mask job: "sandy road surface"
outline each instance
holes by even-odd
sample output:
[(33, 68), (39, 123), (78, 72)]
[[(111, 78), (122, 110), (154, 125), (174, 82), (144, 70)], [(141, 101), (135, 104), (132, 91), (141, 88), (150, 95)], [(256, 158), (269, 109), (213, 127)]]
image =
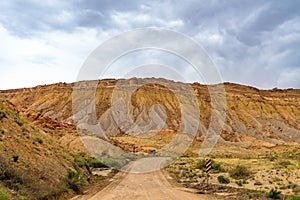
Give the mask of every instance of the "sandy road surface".
[[(197, 200), (218, 199), (211, 196), (198, 194), (187, 191), (185, 188), (177, 187), (170, 184), (167, 180), (164, 173), (160, 170), (154, 170), (156, 169), (160, 169), (162, 165), (166, 160), (166, 158), (148, 158), (135, 161), (125, 168), (126, 172), (122, 172), (118, 174), (116, 178), (112, 183), (102, 190), (97, 193), (93, 196), (81, 196), (80, 198), (76, 198), (76, 200), (166, 200), (164, 199), (173, 200)], [(148, 173), (141, 173), (146, 172)]]

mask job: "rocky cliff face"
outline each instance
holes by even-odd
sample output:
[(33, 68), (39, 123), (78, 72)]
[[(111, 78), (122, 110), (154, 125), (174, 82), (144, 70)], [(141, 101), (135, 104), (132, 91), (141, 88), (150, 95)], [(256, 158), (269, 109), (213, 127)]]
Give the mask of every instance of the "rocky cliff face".
[[(294, 89), (282, 90), (278, 89), (268, 90), (259, 90), (255, 88), (236, 84), (226, 83), (222, 85), (207, 86), (196, 83), (189, 84), (160, 79), (134, 79), (122, 80), (109, 79), (97, 81), (91, 81), (69, 84), (62, 83), (15, 90), (0, 91), (0, 98), (9, 100), (17, 105), (26, 106), (56, 120), (72, 124), (75, 119), (82, 129), (93, 130), (89, 127), (100, 125), (106, 136), (114, 136), (126, 133), (139, 134), (134, 131), (145, 132), (158, 129), (179, 131), (184, 123), (182, 115), (187, 114), (185, 119), (196, 126), (198, 140), (202, 140), (213, 120), (212, 113), (216, 111), (217, 115), (225, 115), (225, 123), (222, 129), (220, 142), (232, 144), (241, 144), (250, 146), (261, 145), (270, 146), (278, 144), (300, 143), (300, 89)], [(226, 95), (226, 102), (215, 102), (216, 107), (212, 109), (213, 100), (211, 93), (223, 86), (227, 93), (217, 95)], [(194, 115), (193, 99), (196, 99), (200, 115)], [(187, 94), (186, 88), (191, 88), (192, 94)], [(122, 111), (126, 113), (126, 119), (122, 119)], [(84, 114), (80, 112), (82, 109), (89, 112)], [(81, 95), (74, 96), (74, 91)], [(137, 130), (132, 124), (139, 126)], [(133, 92), (129, 96), (128, 91)], [(224, 107), (218, 106), (224, 103)]]

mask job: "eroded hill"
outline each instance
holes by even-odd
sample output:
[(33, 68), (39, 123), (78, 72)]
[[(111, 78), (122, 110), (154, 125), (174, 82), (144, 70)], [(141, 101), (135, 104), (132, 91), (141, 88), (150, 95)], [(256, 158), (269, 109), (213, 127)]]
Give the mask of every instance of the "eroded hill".
[(93, 161), (84, 147), (81, 141), (77, 136), (76, 128), (72, 125), (63, 123), (46, 116), (35, 110), (30, 109), (25, 106), (17, 106), (7, 100), (5, 101), (0, 101), (0, 187), (1, 199), (64, 199), (68, 196), (80, 191), (81, 184), (88, 184), (88, 179), (91, 175), (90, 167), (88, 161)]
[[(199, 140), (203, 139), (210, 124), (211, 120), (211, 91), (221, 85), (210, 86), (210, 91), (207, 86), (196, 83), (192, 84), (188, 84), (161, 79), (134, 79), (128, 80), (119, 80), (109, 79), (97, 81), (87, 81), (80, 84), (68, 84), (62, 83), (50, 85), (39, 86), (31, 88), (1, 91), (0, 98), (9, 100), (17, 105), (26, 106), (56, 120), (72, 124), (74, 117), (81, 110), (72, 106), (73, 101), (86, 101), (86, 98), (78, 99), (74, 99), (72, 95), (74, 90), (86, 91), (95, 90), (94, 96), (91, 97), (95, 104), (96, 108), (95, 112), (97, 116), (91, 115), (85, 116), (84, 122), (90, 125), (100, 123), (104, 131), (119, 134), (128, 131), (132, 126), (124, 123), (120, 125), (114, 118), (112, 108), (112, 104), (116, 103), (116, 99), (121, 100), (127, 95), (126, 90), (133, 89), (134, 91), (130, 98), (129, 114), (133, 122), (141, 126), (149, 125), (151, 121), (149, 114), (150, 109), (155, 113), (159, 121), (166, 121), (166, 124), (160, 129), (169, 129), (177, 131), (181, 123), (181, 109), (177, 94), (170, 90), (169, 87), (179, 91), (179, 95), (185, 95), (183, 88), (187, 86), (192, 87), (194, 94), (197, 99), (200, 112), (200, 116), (190, 116), (189, 120), (199, 120), (198, 134)], [(236, 84), (226, 83), (223, 85), (226, 92), (225, 124), (221, 133), (221, 142), (225, 143), (240, 144), (251, 146), (272, 146), (287, 143), (300, 142), (300, 90), (296, 89), (292, 89), (282, 90), (278, 89), (268, 90), (259, 90), (255, 88)], [(145, 131), (156, 129), (155, 125), (150, 124)], [(122, 105), (119, 110), (129, 109), (124, 101)], [(151, 80), (150, 84), (141, 84), (143, 80)], [(112, 99), (114, 91), (118, 96)], [(185, 104), (191, 104), (188, 99)], [(158, 105), (162, 106), (158, 108), (152, 105)], [(120, 93), (116, 93), (116, 87)], [(188, 110), (184, 112), (194, 112)]]

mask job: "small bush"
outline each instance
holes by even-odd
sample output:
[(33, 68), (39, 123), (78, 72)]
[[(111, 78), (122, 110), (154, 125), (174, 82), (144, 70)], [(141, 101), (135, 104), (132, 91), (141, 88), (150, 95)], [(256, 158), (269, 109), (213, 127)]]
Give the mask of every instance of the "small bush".
[(226, 171), (222, 168), (221, 163), (218, 163), (213, 161), (212, 164), (212, 173), (216, 173), (223, 172)]
[(192, 172), (190, 172), (186, 174), (186, 177), (188, 178), (192, 178), (197, 175), (195, 174), (197, 173)]
[(22, 125), (26, 122), (24, 120), (19, 118), (20, 117), (15, 117), (14, 120), (19, 126), (24, 126)]
[[(218, 163), (213, 160), (212, 161), (212, 173), (216, 173), (223, 172), (226, 171), (222, 168), (221, 163)], [(196, 165), (197, 170), (198, 169), (205, 170), (206, 168), (206, 161), (203, 159), (202, 159), (198, 161)]]
[(66, 182), (69, 188), (76, 192), (76, 193), (80, 193), (81, 191), (83, 185), (84, 187), (84, 182), (82, 178), (81, 176), (80, 178), (80, 172), (78, 171), (69, 170), (66, 177)]
[(292, 164), (291, 163), (290, 161), (282, 161), (278, 163), (280, 164), (278, 165), (284, 166), (282, 167), (286, 167)]
[(14, 155), (13, 157), (13, 161), (16, 162), (18, 161), (19, 157), (18, 155)]
[(271, 155), (269, 158), (270, 161), (274, 161), (279, 157), (275, 155)]
[[(0, 181), (2, 181), (6, 187), (10, 188), (11, 189), (16, 189), (16, 187), (17, 185), (19, 189), (22, 184), (23, 184), (25, 175), (24, 175), (19, 171), (11, 166), (9, 164), (5, 158), (0, 154)], [(15, 160), (19, 157), (15, 157), (13, 159)]]
[(243, 184), (244, 183), (240, 180), (239, 180), (235, 182), (237, 185), (241, 187)]
[(96, 160), (91, 160), (90, 162), (90, 166), (94, 168), (106, 168), (107, 166), (100, 161)]
[(204, 170), (206, 167), (206, 163), (204, 159), (202, 159), (198, 161), (196, 165), (196, 168), (202, 170)]
[(37, 137), (36, 140), (40, 145), (41, 143), (42, 145), (43, 141), (42, 139)]
[(81, 168), (84, 167), (101, 168), (105, 168), (108, 166), (104, 164), (104, 163), (100, 161), (95, 158), (84, 155), (80, 155), (82, 156), (75, 157), (74, 160), (74, 164)]
[[(253, 199), (252, 198), (254, 199), (255, 198), (255, 199), (260, 197), (261, 195), (262, 194), (258, 191), (253, 194), (252, 192), (252, 194), (248, 194), (249, 199)], [(254, 198), (253, 198), (253, 197), (254, 197)]]
[(7, 114), (4, 110), (0, 110), (0, 120), (4, 118), (7, 118)]
[(275, 177), (270, 181), (275, 182), (279, 182), (283, 180), (277, 177)]
[(249, 178), (249, 177), (251, 174), (250, 170), (245, 166), (241, 165), (237, 165), (236, 168), (230, 171), (230, 175), (231, 177), (236, 179)]
[(280, 199), (280, 197), (281, 191), (275, 190), (277, 189), (272, 188), (269, 192), (268, 191), (266, 195), (268, 198), (275, 199)]
[(74, 164), (81, 168), (87, 165), (87, 161), (86, 157), (81, 156), (79, 157), (75, 157), (74, 160)]
[(292, 192), (295, 193), (300, 193), (300, 187), (296, 185), (296, 186), (292, 188)]
[(293, 195), (289, 197), (288, 196), (287, 200), (300, 200), (300, 196), (298, 195)]
[(229, 178), (225, 177), (221, 175), (222, 176), (218, 176), (217, 179), (219, 183), (225, 184), (229, 184), (230, 182)]
[(0, 188), (0, 200), (8, 200), (9, 198), (8, 194), (4, 189)]
[(253, 184), (259, 186), (263, 184), (259, 181), (257, 181)]

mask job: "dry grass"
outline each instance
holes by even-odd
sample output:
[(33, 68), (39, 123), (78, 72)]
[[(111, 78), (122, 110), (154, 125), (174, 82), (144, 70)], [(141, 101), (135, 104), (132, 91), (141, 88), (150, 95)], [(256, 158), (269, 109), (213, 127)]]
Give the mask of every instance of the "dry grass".
[[(275, 160), (268, 158), (249, 158), (245, 159), (233, 158), (214, 158), (213, 161), (220, 164), (223, 171), (216, 171), (212, 170), (210, 177), (210, 183), (216, 186), (220, 186), (220, 190), (217, 191), (222, 193), (224, 185), (218, 182), (218, 177), (223, 176), (226, 178), (228, 177), (230, 183), (226, 184), (226, 187), (234, 188), (239, 190), (246, 189), (250, 191), (257, 191), (264, 194), (273, 188), (279, 190), (284, 195), (290, 196), (293, 195), (299, 195), (300, 189), (300, 160), (287, 158), (282, 152), (280, 147), (280, 150), (275, 152), (277, 156)], [(193, 187), (197, 188), (201, 184), (206, 182), (206, 174), (201, 164), (199, 165), (204, 160), (194, 157), (183, 157), (171, 164), (167, 168), (168, 171), (175, 175), (176, 179), (181, 183), (189, 187)], [(297, 153), (297, 147), (293, 153)], [(236, 193), (233, 189), (232, 194)]]

